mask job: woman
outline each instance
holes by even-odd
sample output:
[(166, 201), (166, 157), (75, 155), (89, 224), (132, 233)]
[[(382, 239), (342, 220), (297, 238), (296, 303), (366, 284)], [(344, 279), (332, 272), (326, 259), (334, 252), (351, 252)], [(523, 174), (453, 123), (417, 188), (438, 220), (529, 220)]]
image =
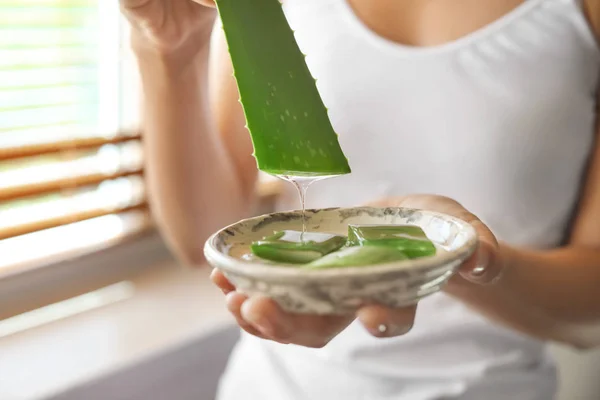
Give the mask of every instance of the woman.
[[(226, 294), (226, 305), (246, 332), (234, 350), (218, 399), (282, 399), (549, 400), (556, 394), (556, 373), (544, 343), (554, 341), (585, 349), (600, 344), (600, 149), (596, 125), (596, 101), (600, 55), (595, 39), (600, 36), (600, 2), (593, 0), (400, 0), (286, 0), (283, 6), (327, 106), (354, 173), (322, 182), (311, 187), (308, 200), (310, 207), (343, 206), (372, 203), (418, 207), (449, 213), (470, 221), (478, 230), (483, 244), (442, 293), (428, 297), (415, 308), (392, 310), (376, 306), (365, 307), (349, 317), (298, 316), (284, 313), (268, 299), (242, 296), (218, 271), (211, 278)], [(208, 234), (252, 211), (257, 172), (221, 30), (209, 41), (216, 14), (209, 0), (120, 0), (133, 29), (132, 41), (139, 63), (145, 96), (145, 142), (148, 159), (147, 173), (155, 212), (166, 238), (181, 259), (191, 264), (202, 264), (202, 245)], [(278, 206), (296, 209), (297, 199), (291, 186)]]

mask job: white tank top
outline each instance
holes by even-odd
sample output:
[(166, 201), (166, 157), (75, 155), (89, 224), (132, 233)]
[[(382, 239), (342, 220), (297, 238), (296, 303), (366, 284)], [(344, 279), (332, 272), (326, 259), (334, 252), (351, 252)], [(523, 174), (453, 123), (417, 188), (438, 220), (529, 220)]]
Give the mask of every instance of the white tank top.
[[(418, 193), (440, 194), (456, 199), (486, 222), (501, 241), (523, 246), (547, 248), (561, 244), (578, 198), (579, 186), (594, 142), (595, 111), (600, 55), (578, 0), (528, 0), (504, 17), (479, 30), (449, 44), (424, 48), (399, 45), (377, 36), (359, 21), (345, 0), (285, 0), (284, 9), (317, 83), (353, 172), (347, 176), (315, 183), (309, 190), (307, 207), (352, 206), (384, 197)], [(439, 399), (484, 400), (550, 400), (555, 396), (555, 369), (547, 354), (545, 344), (492, 323), (441, 292), (420, 301), (413, 331), (401, 338), (374, 339), (356, 322), (321, 350), (267, 342), (244, 334), (236, 347), (222, 381), (219, 400), (430, 400)], [(291, 187), (279, 207), (289, 209), (299, 207), (296, 191)]]

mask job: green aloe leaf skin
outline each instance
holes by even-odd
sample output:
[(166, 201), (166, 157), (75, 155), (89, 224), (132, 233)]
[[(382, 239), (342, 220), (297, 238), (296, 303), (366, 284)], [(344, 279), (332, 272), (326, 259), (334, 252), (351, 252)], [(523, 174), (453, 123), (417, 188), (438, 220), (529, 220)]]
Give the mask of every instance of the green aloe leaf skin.
[(303, 176), (326, 176), (348, 174), (351, 170), (329, 119), (327, 109), (323, 103), (314, 80), (288, 23), (279, 0), (215, 0), (226, 37), (248, 129), (251, 136), (258, 168), (265, 172), (276, 175)]
[(356, 246), (352, 247), (348, 247), (338, 251), (329, 254), (303, 266), (303, 268), (310, 269), (319, 269), (364, 266), (370, 266), (385, 263), (407, 260), (409, 258), (401, 251), (394, 247), (374, 246)]
[(304, 232), (289, 230), (277, 232), (258, 241), (251, 244), (250, 248), (252, 253), (257, 256), (266, 260), (274, 261), (293, 264), (301, 264), (313, 261), (331, 252), (339, 249), (346, 244), (346, 238), (343, 236), (324, 233)]
[(318, 259), (323, 255), (319, 252), (303, 249), (285, 249), (274, 246), (270, 246), (269, 243), (257, 246), (252, 244), (252, 253), (256, 256), (264, 260), (272, 261), (287, 264), (305, 264)]
[(411, 259), (436, 255), (436, 247), (428, 238), (425, 233), (420, 227), (411, 225), (354, 225), (350, 224), (348, 227), (348, 246), (375, 246), (392, 247), (401, 251)]

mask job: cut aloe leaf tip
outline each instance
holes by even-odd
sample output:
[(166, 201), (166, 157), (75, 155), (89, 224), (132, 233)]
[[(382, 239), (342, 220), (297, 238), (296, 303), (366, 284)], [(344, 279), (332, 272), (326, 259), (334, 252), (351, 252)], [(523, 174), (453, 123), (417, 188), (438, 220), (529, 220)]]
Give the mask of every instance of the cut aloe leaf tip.
[(311, 74), (286, 18), (280, 0), (216, 0), (217, 6), (227, 41), (246, 121), (252, 140), (258, 168), (264, 172), (279, 175), (303, 176), (338, 175), (351, 173), (348, 161), (341, 148), (336, 134), (330, 122), (327, 110), (318, 91), (315, 80)]

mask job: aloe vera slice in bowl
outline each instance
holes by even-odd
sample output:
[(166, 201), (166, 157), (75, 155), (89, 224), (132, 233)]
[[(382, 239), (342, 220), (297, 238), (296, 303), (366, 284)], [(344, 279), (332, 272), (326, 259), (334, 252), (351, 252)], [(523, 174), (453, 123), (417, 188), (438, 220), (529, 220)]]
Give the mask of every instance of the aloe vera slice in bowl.
[(402, 251), (394, 247), (374, 246), (359, 246), (355, 247), (348, 247), (338, 251), (333, 252), (303, 266), (304, 268), (311, 269), (335, 268), (361, 266), (370, 266), (398, 261), (407, 260), (408, 258)]
[(407, 257), (412, 259), (421, 257), (432, 256), (436, 254), (436, 248), (434, 244), (427, 236), (421, 227), (412, 225), (360, 225), (348, 224), (348, 245), (353, 246), (382, 246), (395, 248), (403, 252)]
[(252, 243), (250, 247), (252, 254), (266, 260), (274, 261), (293, 264), (302, 264), (311, 262), (323, 256), (344, 246), (346, 242), (346, 237), (338, 235), (316, 232), (303, 232), (291, 230), (277, 231), (272, 235), (265, 237), (261, 240)]
[(270, 174), (300, 176), (343, 175), (351, 172), (348, 161), (341, 148), (316, 85), (286, 18), (279, 0), (216, 0), (217, 7), (225, 34), (243, 109), (254, 147), (254, 155), (259, 169)]

